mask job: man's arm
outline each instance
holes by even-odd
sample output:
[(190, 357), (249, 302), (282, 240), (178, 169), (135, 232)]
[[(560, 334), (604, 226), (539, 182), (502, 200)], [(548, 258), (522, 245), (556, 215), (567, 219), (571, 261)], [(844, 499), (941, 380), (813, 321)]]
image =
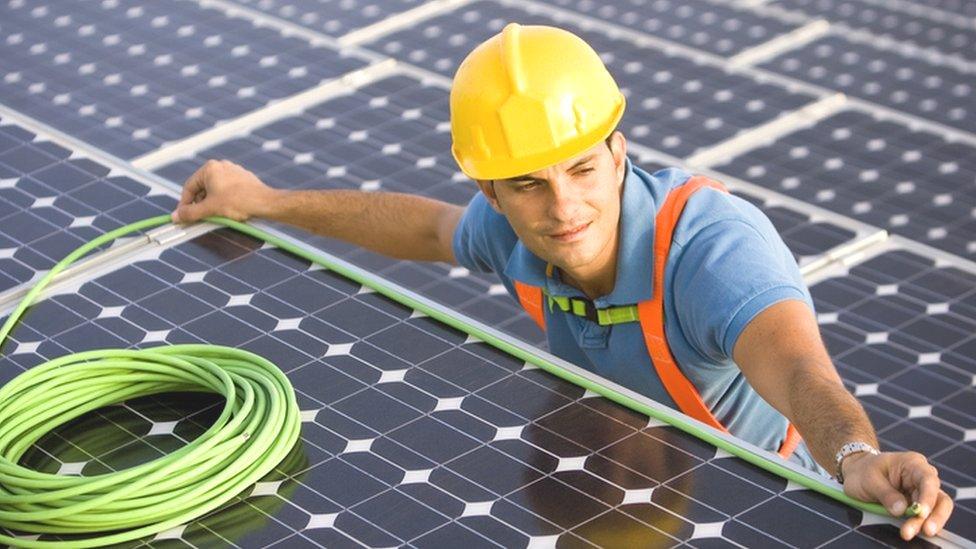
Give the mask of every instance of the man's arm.
[(271, 188), (241, 166), (225, 160), (209, 160), (185, 182), (179, 205), (173, 213), (174, 222), (187, 223), (211, 216), (224, 216), (240, 221), (253, 217), (260, 217), (297, 226), (314, 233), (343, 240), (385, 255), (401, 259), (445, 262), (456, 264), (451, 244), (454, 231), (464, 211), (463, 207), (419, 196), (399, 193), (370, 193), (352, 190), (324, 190), (290, 191)]
[[(878, 447), (874, 429), (859, 402), (844, 388), (823, 344), (815, 317), (806, 303), (796, 300), (787, 300), (772, 305), (756, 316), (742, 331), (733, 349), (733, 357), (750, 383), (762, 397), (793, 422), (804, 438), (814, 458), (829, 471), (835, 471), (834, 455), (846, 443), (860, 440)], [(920, 502), (924, 508), (919, 516), (905, 521), (901, 529), (902, 538), (912, 539), (924, 525), (924, 534), (933, 535), (942, 528), (952, 511), (953, 502), (940, 487), (937, 470), (920, 454), (913, 452), (886, 452), (876, 456), (864, 453), (851, 455), (843, 461), (844, 489), (848, 495), (866, 501), (879, 501), (895, 516), (901, 516), (910, 502)]]

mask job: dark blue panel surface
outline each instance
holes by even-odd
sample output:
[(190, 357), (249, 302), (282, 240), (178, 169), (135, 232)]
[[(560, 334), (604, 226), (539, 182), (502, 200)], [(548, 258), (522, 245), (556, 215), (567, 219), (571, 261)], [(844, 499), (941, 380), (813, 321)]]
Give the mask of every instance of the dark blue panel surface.
[(682, 1), (658, 0), (651, 2), (644, 0), (613, 0), (597, 2), (590, 0), (554, 0), (553, 4), (597, 19), (684, 44), (691, 47), (723, 56), (733, 55), (796, 29), (799, 25), (786, 23), (778, 19), (762, 15), (731, 3), (714, 2), (706, 0), (686, 0)]
[(122, 158), (133, 158), (170, 142), (199, 132), (268, 104), (272, 100), (292, 95), (367, 64), (361, 59), (256, 25), (248, 20), (228, 17), (220, 11), (187, 1), (159, 3), (130, 0), (118, 2), (61, 2), (39, 5), (5, 1), (0, 7), (0, 101)]
[(934, 17), (925, 15), (925, 8), (919, 6), (915, 14), (879, 3), (869, 3), (858, 0), (775, 0), (768, 5), (791, 10), (799, 11), (811, 16), (821, 17), (833, 22), (842, 23), (852, 28), (868, 31), (879, 37), (923, 48), (931, 48), (942, 53), (953, 54), (971, 58), (976, 44), (976, 29), (972, 25), (966, 26), (961, 19), (939, 23)]
[(232, 0), (237, 3), (289, 21), (331, 36), (338, 37), (378, 22), (423, 4), (423, 0), (387, 0), (381, 3), (368, 0)]
[(913, 129), (902, 123), (879, 120), (857, 111), (846, 111), (828, 118), (809, 128), (800, 130), (716, 167), (721, 171), (818, 205), (968, 258), (976, 257), (976, 148), (929, 131)]
[(970, 132), (976, 131), (976, 111), (974, 107), (974, 77), (948, 65), (936, 65), (925, 60), (904, 56), (894, 51), (871, 44), (855, 42), (833, 34), (798, 49), (787, 52), (763, 64), (762, 67), (927, 119)]
[[(826, 343), (846, 385), (864, 403), (885, 447), (895, 450), (913, 450), (925, 454), (940, 470), (940, 476), (950, 493), (976, 486), (976, 415), (974, 382), (976, 373), (976, 275), (953, 267), (936, 265), (936, 261), (908, 251), (890, 251), (852, 267), (848, 275), (829, 278), (811, 287)], [(962, 517), (976, 516), (976, 506), (971, 498), (962, 498), (956, 502)], [(955, 522), (972, 536), (976, 534), (961, 522)]]
[(681, 56), (635, 42), (600, 29), (576, 24), (571, 18), (558, 20), (537, 11), (489, 1), (479, 1), (431, 19), (413, 27), (379, 39), (366, 47), (452, 77), (463, 57), (479, 43), (499, 31), (509, 22), (562, 26), (580, 35), (601, 55), (629, 101), (621, 126), (634, 141), (677, 156), (684, 156), (733, 136), (741, 130), (761, 124), (811, 101), (812, 97), (768, 84)]
[(78, 246), (107, 231), (137, 220), (166, 213), (175, 205), (174, 197), (120, 174), (114, 174), (107, 168), (49, 141), (37, 139), (33, 133), (0, 118), (0, 292), (31, 279), (40, 272), (49, 269), (58, 261)]

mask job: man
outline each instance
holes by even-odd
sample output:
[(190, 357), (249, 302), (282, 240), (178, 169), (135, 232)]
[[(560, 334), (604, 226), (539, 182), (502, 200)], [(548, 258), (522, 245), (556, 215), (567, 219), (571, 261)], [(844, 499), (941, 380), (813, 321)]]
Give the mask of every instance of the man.
[(910, 502), (922, 503), (922, 515), (906, 521), (900, 532), (905, 539), (940, 531), (954, 505), (940, 487), (937, 471), (917, 452), (878, 452), (875, 432), (859, 403), (844, 389), (821, 340), (810, 296), (793, 258), (767, 218), (750, 204), (725, 192), (718, 183), (674, 169), (649, 174), (628, 162), (624, 134), (614, 130), (624, 111), (625, 99), (595, 52), (579, 38), (558, 28), (510, 25), (474, 50), (459, 67), (451, 92), (452, 151), (462, 170), (478, 183), (481, 192), (464, 208), (418, 196), (350, 191), (282, 191), (268, 187), (244, 169), (227, 161), (209, 161), (187, 181), (173, 221), (190, 222), (217, 214), (241, 220), (254, 216), (282, 221), (401, 259), (440, 261), (498, 273), (507, 288), (547, 333), (553, 353), (708, 423), (814, 469), (820, 466), (842, 479), (846, 494), (867, 501), (878, 501), (898, 517)]

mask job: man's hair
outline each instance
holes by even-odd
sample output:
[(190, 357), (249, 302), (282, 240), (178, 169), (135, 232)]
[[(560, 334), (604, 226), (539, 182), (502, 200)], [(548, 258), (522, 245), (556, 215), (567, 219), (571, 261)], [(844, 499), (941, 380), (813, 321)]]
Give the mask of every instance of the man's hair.
[(610, 151), (613, 152), (612, 149), (611, 142), (614, 135), (617, 131), (617, 130), (616, 126), (605, 139), (605, 143)]

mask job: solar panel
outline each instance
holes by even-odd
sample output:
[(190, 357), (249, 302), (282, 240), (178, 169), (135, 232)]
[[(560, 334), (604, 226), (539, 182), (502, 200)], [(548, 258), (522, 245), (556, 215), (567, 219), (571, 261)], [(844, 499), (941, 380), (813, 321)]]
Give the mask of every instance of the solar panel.
[[(976, 484), (976, 445), (973, 438), (976, 426), (976, 336), (976, 274), (895, 243), (883, 251), (811, 286), (821, 328), (831, 356), (849, 390), (864, 404), (885, 448), (920, 451), (940, 469), (940, 477), (952, 495), (969, 493)], [(951, 527), (969, 539), (976, 539), (976, 501), (963, 496), (957, 500), (958, 512)]]
[[(717, 452), (712, 447), (583, 391), (379, 295), (254, 240), (223, 230), (148, 255), (81, 285), (77, 292), (54, 296), (39, 304), (16, 330), (0, 371), (20, 370), (48, 358), (96, 346), (145, 347), (161, 343), (204, 342), (238, 346), (273, 357), (295, 386), (304, 420), (300, 452), (222, 512), (160, 536), (251, 545), (294, 543), (393, 545), (407, 542), (422, 545), (465, 539), (477, 544), (523, 545), (534, 542), (605, 543), (628, 539), (704, 543), (822, 543), (837, 539), (869, 543), (869, 539), (891, 540), (895, 530), (862, 524), (862, 515)], [(42, 468), (87, 475), (158, 457), (198, 435), (214, 418), (200, 402), (160, 397), (108, 409), (93, 428), (100, 434), (79, 445), (69, 445), (71, 424), (48, 436), (25, 460)]]
[(875, 36), (885, 38), (903, 44), (912, 44), (921, 48), (931, 48), (941, 52), (964, 56), (972, 52), (976, 44), (976, 30), (963, 24), (958, 20), (939, 21), (920, 6), (906, 12), (884, 4), (842, 0), (776, 0), (766, 5), (802, 12), (807, 15), (822, 17), (834, 22), (842, 23), (852, 28), (870, 31)]
[(955, 13), (967, 16), (976, 16), (976, 2), (969, 0), (916, 0), (911, 7), (917, 5), (920, 7), (926, 6), (940, 10), (944, 10), (948, 13)]
[(580, 24), (571, 17), (562, 17), (515, 2), (480, 1), (434, 17), (423, 25), (405, 29), (363, 46), (451, 77), (463, 57), (476, 45), (499, 31), (508, 22), (562, 26), (580, 35), (600, 54), (630, 102), (620, 126), (631, 140), (676, 156), (683, 156), (731, 137), (741, 130), (758, 125), (812, 101), (812, 96), (730, 72), (724, 68), (671, 51), (664, 51), (647, 43), (593, 26)]
[(858, 111), (845, 111), (719, 165), (717, 169), (775, 190), (968, 258), (976, 257), (976, 189), (972, 184), (976, 175), (976, 146), (929, 131), (913, 128), (899, 121), (881, 119)]
[(32, 279), (37, 273), (47, 270), (75, 248), (112, 228), (141, 219), (170, 211), (177, 202), (161, 188), (149, 186), (124, 175), (114, 173), (89, 159), (72, 155), (72, 151), (37, 136), (28, 130), (0, 117), (0, 292)]
[(765, 16), (735, 4), (697, 0), (677, 2), (669, 0), (661, 0), (650, 2), (639, 0), (617, 0), (598, 2), (591, 0), (556, 0), (553, 4), (585, 15), (686, 44), (692, 47), (720, 55), (730, 56), (797, 29), (799, 25), (787, 23), (769, 16)]
[(397, 0), (380, 4), (364, 0), (237, 0), (237, 3), (289, 21), (331, 36), (339, 37), (366, 27), (424, 4), (423, 0)]
[(936, 65), (923, 59), (911, 58), (875, 44), (856, 42), (833, 34), (818, 40), (801, 49), (787, 52), (763, 64), (765, 68), (840, 91), (853, 96), (969, 132), (974, 132), (973, 89), (973, 77), (949, 65)]
[(164, 5), (133, 0), (36, 4), (13, 1), (0, 4), (0, 94), (7, 105), (124, 158), (132, 158), (298, 92), (367, 64), (366, 57), (293, 37), (188, 1)]

